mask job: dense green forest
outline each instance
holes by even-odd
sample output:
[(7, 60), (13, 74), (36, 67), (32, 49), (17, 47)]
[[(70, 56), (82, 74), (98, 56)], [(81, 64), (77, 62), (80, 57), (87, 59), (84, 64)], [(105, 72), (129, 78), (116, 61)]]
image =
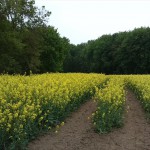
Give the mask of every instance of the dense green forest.
[(89, 41), (87, 43), (83, 43), (76, 46), (72, 45), (71, 46), (70, 48), (67, 56), (64, 63), (64, 71), (67, 72), (94, 72), (98, 73), (115, 74), (146, 74), (150, 73), (150, 29), (149, 27), (145, 28), (139, 28), (135, 29), (132, 31), (116, 33), (112, 35), (104, 35), (99, 38), (95, 40)]
[(25, 74), (23, 73), (29, 74), (30, 70), (34, 73), (57, 72), (91, 72), (111, 74), (145, 74), (150, 73), (150, 27), (145, 27), (137, 28), (132, 31), (121, 32), (110, 35), (104, 35), (95, 40), (88, 41), (87, 43), (82, 43), (78, 45), (74, 45), (70, 43), (68, 38), (64, 37), (61, 37), (57, 30), (52, 26), (48, 25), (48, 20), (52, 12), (45, 10), (45, 7), (40, 8), (40, 9), (35, 6), (35, 0), (1, 0), (0, 3), (0, 73), (4, 73), (15, 74), (13, 73)]

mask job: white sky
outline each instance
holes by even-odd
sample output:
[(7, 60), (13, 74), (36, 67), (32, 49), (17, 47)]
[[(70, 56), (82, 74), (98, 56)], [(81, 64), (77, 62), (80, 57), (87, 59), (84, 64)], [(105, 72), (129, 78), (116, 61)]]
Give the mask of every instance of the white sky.
[(83, 42), (87, 42), (89, 40), (95, 39), (99, 37), (104, 34), (110, 34), (121, 31), (127, 31), (132, 30), (135, 28), (143, 26), (146, 27), (150, 26), (150, 0), (116, 0), (118, 1), (110, 0), (74, 0), (35, 0), (37, 7), (45, 6), (47, 11), (48, 10), (52, 12), (49, 20), (49, 24), (57, 28), (60, 35), (69, 38), (71, 43), (75, 44), (79, 44)]

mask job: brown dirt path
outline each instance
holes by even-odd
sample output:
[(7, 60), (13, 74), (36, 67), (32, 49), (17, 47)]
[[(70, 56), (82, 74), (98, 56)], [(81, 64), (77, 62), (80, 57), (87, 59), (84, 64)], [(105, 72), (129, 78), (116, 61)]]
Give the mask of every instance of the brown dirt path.
[(77, 111), (72, 114), (66, 121), (65, 125), (61, 128), (57, 134), (51, 132), (47, 135), (39, 137), (40, 138), (32, 142), (28, 145), (28, 149), (31, 150), (150, 150), (150, 124), (146, 121), (144, 112), (141, 107), (139, 103), (132, 92), (131, 91), (127, 91), (126, 96), (126, 109), (124, 125), (121, 129), (116, 129), (110, 133), (102, 135), (100, 135), (94, 132), (92, 126), (91, 120), (88, 120), (87, 117), (92, 115), (90, 114), (96, 110), (96, 105), (93, 101), (89, 101), (85, 104)]

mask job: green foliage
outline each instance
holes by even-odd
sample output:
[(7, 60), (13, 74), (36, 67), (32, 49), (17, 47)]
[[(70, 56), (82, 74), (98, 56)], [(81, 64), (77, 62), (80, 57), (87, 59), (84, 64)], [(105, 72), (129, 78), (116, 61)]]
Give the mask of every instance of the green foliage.
[(73, 47), (70, 47), (69, 53), (65, 61), (65, 71), (74, 72), (93, 72), (111, 74), (143, 74), (150, 73), (150, 68), (148, 64), (150, 63), (150, 45), (148, 41), (150, 41), (150, 29), (149, 27), (145, 28), (140, 28), (132, 30), (134, 31), (116, 33), (112, 35), (104, 35), (99, 38), (95, 40), (89, 41), (87, 43), (83, 43)]
[(66, 56), (69, 44), (69, 40), (65, 38), (61, 38), (57, 30), (50, 26), (46, 27), (48, 28), (43, 28), (41, 31), (42, 36), (43, 40), (42, 50), (40, 58), (41, 62), (41, 72), (59, 72), (63, 71), (63, 64), (65, 56)]
[(51, 13), (51, 12), (45, 10), (45, 6), (40, 9), (34, 5), (35, 1), (33, 0), (2, 0), (0, 3), (0, 46), (0, 73), (6, 72), (10, 74), (17, 73), (23, 74), (25, 73), (30, 74), (31, 69), (33, 73), (54, 72), (63, 71), (63, 65), (66, 54), (68, 50), (69, 43), (68, 39), (64, 37), (62, 38), (54, 27), (48, 26), (46, 24)]
[(0, 73), (7, 72), (10, 74), (17, 73), (24, 74), (25, 72), (30, 75), (30, 69), (34, 73), (57, 72), (84, 72), (88, 73), (91, 72), (111, 74), (145, 74), (150, 73), (150, 43), (149, 45), (150, 37), (150, 27), (134, 29), (133, 31), (116, 33), (112, 35), (104, 35), (95, 40), (88, 41), (87, 43), (82, 43), (78, 45), (74, 45), (70, 44), (68, 39), (60, 36), (57, 30), (53, 27), (47, 25), (48, 19), (52, 13), (44, 9), (46, 7), (36, 8), (34, 0), (1, 0), (0, 3)]

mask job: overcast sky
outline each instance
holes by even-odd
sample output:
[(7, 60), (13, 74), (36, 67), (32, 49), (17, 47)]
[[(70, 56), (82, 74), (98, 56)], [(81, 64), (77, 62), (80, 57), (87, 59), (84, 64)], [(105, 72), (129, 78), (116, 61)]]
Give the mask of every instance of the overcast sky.
[(89, 40), (95, 39), (99, 37), (104, 34), (110, 34), (121, 31), (127, 31), (132, 30), (135, 28), (143, 26), (146, 27), (150, 26), (150, 1), (148, 0), (107, 0), (104, 1), (100, 0), (35, 0), (36, 4), (38, 7), (45, 6), (47, 10), (51, 11), (52, 13), (49, 20), (49, 24), (57, 28), (60, 35), (69, 38), (71, 43), (75, 44), (79, 44), (83, 42), (87, 42)]

